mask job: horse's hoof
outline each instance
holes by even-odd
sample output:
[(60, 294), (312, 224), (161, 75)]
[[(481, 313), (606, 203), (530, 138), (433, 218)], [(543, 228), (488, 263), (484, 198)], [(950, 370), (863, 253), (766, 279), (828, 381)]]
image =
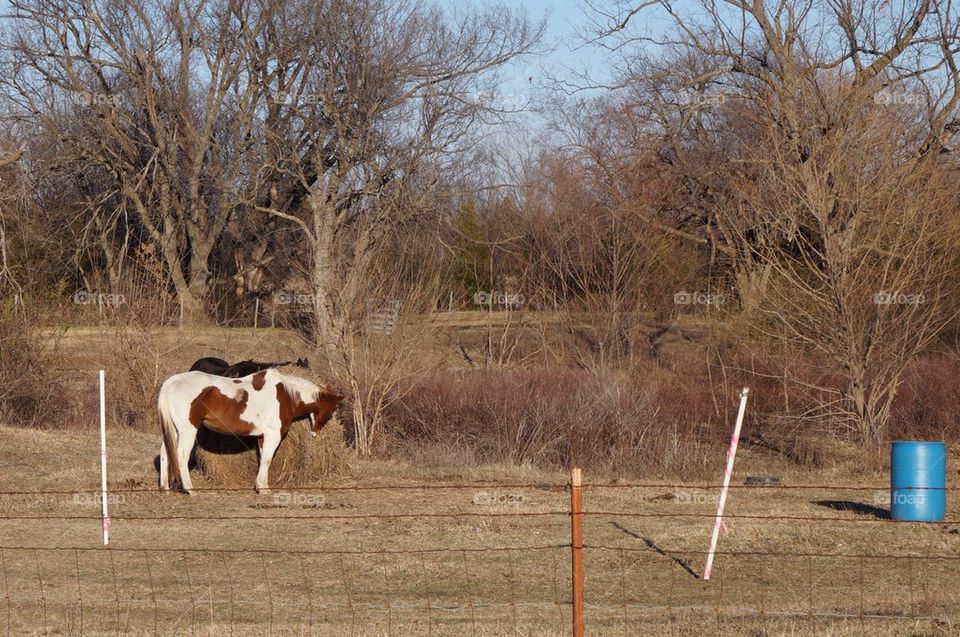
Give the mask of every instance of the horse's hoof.
[(269, 488), (257, 488), (255, 489), (258, 495), (269, 495), (271, 492)]
[(196, 492), (192, 490), (188, 490), (186, 489), (185, 488), (184, 493), (189, 496), (192, 496), (196, 495)]

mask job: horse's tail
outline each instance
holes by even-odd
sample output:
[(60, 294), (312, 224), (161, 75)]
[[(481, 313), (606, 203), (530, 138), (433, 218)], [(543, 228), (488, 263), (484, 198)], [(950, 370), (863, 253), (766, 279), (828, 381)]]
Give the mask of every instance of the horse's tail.
[(176, 476), (182, 482), (176, 442), (179, 437), (171, 413), (171, 405), (167, 393), (167, 386), (165, 382), (161, 387), (158, 399), (158, 407), (162, 438), (166, 450), (168, 462), (168, 485), (172, 487), (172, 476)]

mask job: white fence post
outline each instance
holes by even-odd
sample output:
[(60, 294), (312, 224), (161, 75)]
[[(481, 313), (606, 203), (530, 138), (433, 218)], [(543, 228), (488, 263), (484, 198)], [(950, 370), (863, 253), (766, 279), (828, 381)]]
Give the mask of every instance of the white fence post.
[(742, 422), (744, 417), (749, 388), (744, 387), (740, 396), (740, 403), (737, 417), (727, 456), (727, 462), (715, 521), (703, 576), (703, 580), (709, 580), (711, 575), (714, 556), (718, 540), (726, 498), (732, 474), (736, 452), (738, 445)]
[(106, 439), (105, 391), (105, 371), (101, 369), (99, 373), (100, 430), (101, 468), (101, 501), (102, 523), (103, 544), (108, 546), (109, 540), (110, 519), (108, 513), (107, 480), (107, 469), (106, 464), (107, 460)]

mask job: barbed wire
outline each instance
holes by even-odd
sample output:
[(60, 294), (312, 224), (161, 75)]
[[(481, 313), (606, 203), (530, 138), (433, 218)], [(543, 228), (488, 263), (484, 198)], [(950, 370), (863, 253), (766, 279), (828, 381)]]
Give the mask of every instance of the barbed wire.
[[(110, 515), (112, 521), (180, 521), (187, 520), (210, 521), (260, 521), (323, 520), (417, 519), (476, 517), (498, 518), (505, 517), (526, 517), (569, 516), (569, 511), (508, 511), (506, 512), (461, 512), (439, 513), (430, 512), (416, 513), (350, 514), (284, 515), (277, 516), (231, 515), (157, 515), (153, 516), (133, 515)], [(0, 520), (90, 520), (97, 521), (102, 518), (98, 515), (8, 515), (0, 513)]]
[[(558, 491), (569, 490), (569, 483), (548, 484), (544, 483), (494, 483), (486, 482), (469, 484), (419, 484), (363, 485), (305, 486), (295, 486), (278, 488), (273, 491), (274, 494), (282, 492), (364, 491), (451, 490), (496, 489), (532, 489)], [(72, 495), (80, 491), (99, 491), (99, 485), (69, 489), (17, 490), (0, 490), (0, 496), (9, 495), (16, 496), (39, 495)], [(255, 493), (254, 487), (194, 487), (192, 491), (212, 493)], [(163, 492), (157, 487), (110, 487), (109, 493), (169, 493), (176, 496), (176, 491)]]
[[(724, 512), (723, 519), (730, 519), (784, 521), (797, 521), (843, 523), (889, 523), (893, 520), (887, 517), (878, 517), (873, 513), (862, 513), (862, 517), (813, 516), (767, 514), (751, 514), (729, 513)], [(651, 518), (701, 518), (712, 519), (716, 518), (716, 512), (706, 513), (661, 512), (606, 511), (584, 511), (582, 515), (589, 516)], [(960, 525), (960, 519), (944, 519), (936, 522), (937, 524), (950, 525)]]
[[(840, 484), (735, 484), (730, 484), (728, 489), (789, 490), (828, 490), (851, 491), (881, 491), (890, 489), (890, 484), (875, 486)], [(687, 483), (616, 483), (584, 483), (583, 489), (691, 489), (712, 490), (720, 488), (721, 484)], [(916, 486), (909, 489), (916, 490), (944, 491), (947, 487), (930, 487)]]
[[(570, 490), (570, 483), (544, 483), (540, 482), (518, 483), (497, 483), (484, 482), (471, 484), (404, 484), (370, 485), (304, 486), (285, 487), (274, 490), (273, 494), (306, 492), (371, 491), (423, 491), (446, 490), (502, 489), (528, 489), (561, 492)], [(771, 485), (738, 485), (730, 484), (729, 489), (752, 489), (798, 491), (859, 491), (890, 492), (890, 485), (876, 486), (850, 486), (839, 484)], [(582, 489), (674, 489), (712, 491), (721, 489), (719, 484), (676, 484), (636, 483), (632, 484), (584, 484)], [(72, 495), (100, 490), (98, 484), (70, 489), (0, 490), (0, 496), (27, 496)], [(253, 487), (194, 487), (193, 491), (201, 493), (241, 493), (255, 494)], [(175, 491), (162, 491), (156, 487), (111, 487), (108, 493), (166, 493), (178, 495)], [(911, 491), (946, 491), (947, 487), (912, 486), (900, 490)]]
[[(715, 555), (722, 556), (775, 557), (790, 558), (829, 558), (886, 560), (886, 559), (954, 561), (960, 560), (960, 554), (921, 554), (847, 553), (799, 551), (769, 551), (747, 550), (716, 550)], [(639, 552), (652, 552), (662, 555), (696, 555), (705, 553), (703, 548), (691, 549), (665, 549), (661, 547), (616, 546), (584, 543), (582, 548), (597, 550)]]
[[(406, 484), (302, 486), (279, 487), (276, 492), (372, 491), (443, 490), (502, 489), (533, 489), (547, 491), (569, 491), (570, 483), (546, 483), (542, 482), (508, 483), (480, 482), (462, 484)], [(798, 484), (794, 485), (740, 484), (730, 484), (729, 489), (847, 491), (888, 491), (892, 488), (889, 484), (873, 486), (838, 484)], [(721, 485), (700, 483), (584, 483), (582, 489), (659, 489), (718, 490)], [(99, 484), (72, 489), (0, 490), (0, 496), (57, 495), (71, 495), (82, 490), (99, 490)], [(253, 487), (194, 487), (192, 491), (211, 493), (254, 493)], [(110, 487), (110, 493), (162, 493), (158, 487)], [(945, 491), (948, 487), (912, 486), (910, 491)]]
[(245, 554), (312, 555), (392, 555), (455, 552), (499, 552), (522, 551), (541, 551), (570, 548), (570, 543), (558, 543), (560, 544), (501, 546), (420, 548), (402, 549), (274, 549), (253, 547), (247, 548), (229, 548), (157, 547), (77, 546), (51, 546), (43, 547), (8, 545), (0, 546), (0, 551), (28, 551), (69, 552), (74, 551), (114, 553), (152, 553)]
[[(352, 522), (462, 519), (531, 520), (526, 526), (516, 526), (516, 545), (503, 540), (489, 546), (450, 537), (425, 535), (413, 547), (312, 547), (82, 546), (0, 541), (1, 597), (0, 626), (9, 634), (39, 631), (68, 633), (150, 631), (156, 634), (227, 630), (279, 630), (315, 634), (320, 626), (334, 634), (392, 634), (482, 635), (508, 626), (517, 634), (550, 626), (559, 635), (568, 631), (573, 611), (568, 556), (578, 548), (568, 541), (523, 542), (534, 529), (546, 529), (556, 540), (563, 529), (554, 520), (574, 517), (569, 508), (526, 510), (498, 502), (506, 510), (466, 511), (413, 511), (365, 513), (289, 512), (289, 504), (270, 506), (270, 514), (138, 513), (111, 515), (113, 523), (204, 522), (270, 524), (271, 534), (292, 522), (348, 524)], [(728, 616), (739, 631), (739, 621), (806, 621), (812, 630), (820, 622), (867, 621), (960, 622), (952, 602), (936, 596), (914, 573), (918, 563), (927, 571), (936, 566), (954, 581), (960, 555), (947, 552), (910, 553), (751, 547), (716, 550), (719, 559), (752, 563), (752, 571), (719, 570), (715, 581), (703, 582), (697, 568), (705, 547), (683, 548), (656, 545), (637, 534), (622, 545), (607, 540), (593, 523), (580, 546), (587, 557), (588, 586), (584, 608), (588, 625), (626, 634), (675, 632), (690, 615), (714, 614), (719, 629)], [(271, 495), (301, 491), (340, 492), (470, 490), (542, 489), (570, 494), (571, 484), (535, 482), (456, 484), (340, 485), (274, 490)], [(636, 509), (657, 506), (660, 496), (614, 507), (604, 498), (577, 515), (585, 519), (713, 519), (713, 512)], [(804, 523), (809, 529), (855, 522), (890, 523), (874, 509), (850, 512), (852, 516), (749, 513), (725, 513), (725, 520)], [(865, 564), (895, 563), (904, 597), (894, 602), (869, 590)], [(846, 582), (849, 593), (823, 606), (815, 603), (815, 562), (850, 564), (825, 573)], [(0, 522), (100, 522), (100, 515), (0, 513)], [(583, 485), (583, 492), (597, 494), (603, 489), (719, 489), (718, 485), (636, 483)], [(765, 575), (784, 562), (806, 571), (791, 577), (785, 593), (764, 583)], [(743, 488), (878, 491), (889, 489), (846, 485), (739, 485)], [(0, 491), (7, 496), (65, 496), (98, 489)], [(154, 488), (126, 487), (108, 493), (159, 492)], [(252, 492), (247, 488), (204, 488), (211, 492)], [(395, 542), (397, 531), (385, 527), (384, 542)], [(173, 496), (156, 502), (196, 502)], [(940, 525), (958, 525), (960, 520), (946, 518)], [(742, 603), (756, 593), (760, 604)], [(707, 595), (713, 605), (699, 603)]]
[[(253, 515), (110, 515), (112, 521), (246, 521), (279, 522), (301, 520), (338, 520), (342, 521), (388, 519), (443, 519), (469, 517), (494, 518), (570, 516), (570, 511), (505, 511), (501, 512), (460, 512), (438, 513), (434, 512), (365, 514), (320, 514), (310, 515), (286, 514), (274, 516)], [(733, 519), (769, 521), (797, 521), (831, 523), (891, 523), (890, 518), (864, 514), (860, 517), (815, 516), (724, 513), (724, 519)], [(580, 514), (586, 517), (663, 518), (692, 518), (715, 519), (716, 513), (601, 511), (584, 511)], [(33, 515), (0, 513), (0, 520), (19, 520), (100, 521), (101, 515)], [(960, 525), (960, 519), (943, 519), (935, 522), (942, 525)], [(288, 507), (284, 505), (277, 505), (277, 511)]]

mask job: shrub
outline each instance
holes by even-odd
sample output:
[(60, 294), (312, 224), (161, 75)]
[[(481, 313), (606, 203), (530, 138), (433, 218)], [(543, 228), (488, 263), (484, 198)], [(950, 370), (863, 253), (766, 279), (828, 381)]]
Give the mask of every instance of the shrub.
[(0, 303), (0, 423), (30, 427), (47, 425), (62, 420), (66, 409), (64, 390), (52, 371), (49, 353), (40, 338), (32, 332), (26, 318), (18, 315), (15, 309)]
[(900, 439), (943, 440), (949, 442), (960, 442), (960, 386), (956, 383), (960, 373), (960, 362), (957, 358), (940, 355), (931, 355), (911, 365), (905, 372), (904, 382), (900, 386), (892, 407), (890, 434), (892, 440)]
[(434, 374), (418, 379), (394, 407), (386, 420), (381, 455), (401, 455), (425, 445), (436, 445), (469, 450), (469, 456), (480, 462), (530, 464), (560, 469), (575, 465), (610, 472), (633, 474), (670, 472), (679, 475), (700, 475), (715, 458), (717, 445), (725, 439), (711, 423), (710, 402), (701, 385), (671, 374), (660, 374), (641, 383), (626, 376), (600, 376), (570, 369), (536, 369), (452, 372)]

